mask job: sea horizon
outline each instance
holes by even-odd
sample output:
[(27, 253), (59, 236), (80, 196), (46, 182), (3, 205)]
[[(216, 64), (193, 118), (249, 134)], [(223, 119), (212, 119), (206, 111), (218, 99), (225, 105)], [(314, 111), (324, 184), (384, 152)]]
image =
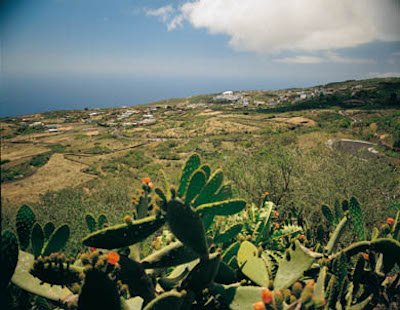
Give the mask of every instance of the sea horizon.
[(1, 102), (0, 117), (11, 117), (62, 110), (75, 110), (105, 108), (114, 108), (126, 106), (133, 106), (151, 103), (156, 101), (187, 97), (204, 94), (218, 93), (227, 90), (239, 91), (250, 90), (267, 90), (314, 86), (334, 82), (342, 81), (345, 79), (331, 80), (297, 80), (279, 79), (246, 78), (240, 79), (236, 78), (182, 77), (75, 77), (68, 76), (64, 77), (17, 77), (3, 77), (0, 88), (2, 96)]

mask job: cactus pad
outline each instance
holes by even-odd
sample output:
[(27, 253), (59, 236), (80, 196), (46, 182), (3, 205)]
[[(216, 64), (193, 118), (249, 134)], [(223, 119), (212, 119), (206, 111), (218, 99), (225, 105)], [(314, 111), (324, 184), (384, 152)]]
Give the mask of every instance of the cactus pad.
[(186, 263), (192, 261), (197, 258), (199, 258), (197, 254), (186, 247), (180, 242), (174, 242), (158, 251), (153, 253), (142, 260), (143, 265), (146, 269), (151, 268), (163, 268), (175, 266)]
[(247, 240), (241, 243), (239, 250), (237, 254), (237, 259), (239, 267), (242, 273), (255, 283), (261, 286), (267, 287), (269, 283), (269, 275), (266, 263), (263, 258), (258, 255), (258, 251), (257, 247)]
[(34, 213), (30, 207), (26, 205), (22, 205), (19, 209), (16, 216), (16, 225), (17, 231), (20, 247), (23, 250), (27, 249), (29, 245), (30, 241), (31, 233), (32, 228), (36, 220), (35, 214)]
[(90, 234), (83, 239), (83, 245), (106, 249), (111, 249), (124, 247), (132, 245), (143, 240), (159, 229), (165, 222), (163, 217), (150, 216), (143, 219), (137, 220), (129, 224), (122, 224), (108, 227)]
[(185, 194), (188, 186), (189, 180), (193, 172), (199, 168), (200, 166), (200, 158), (198, 154), (193, 154), (187, 160), (183, 169), (178, 190), (178, 196), (183, 197)]
[(196, 212), (202, 216), (208, 215), (215, 216), (226, 216), (235, 214), (241, 211), (245, 208), (246, 203), (244, 200), (240, 199), (230, 199), (232, 200), (227, 200), (223, 201), (200, 205), (200, 206), (196, 208)]
[(0, 248), (0, 275), (1, 273), (0, 282), (0, 290), (3, 291), (10, 281), (13, 274), (17, 265), (18, 259), (18, 241), (14, 233), (7, 230), (2, 233), (1, 237)]
[(169, 225), (171, 232), (186, 246), (190, 249), (197, 253), (198, 255), (203, 257), (208, 255), (208, 249), (204, 229), (203, 224), (199, 215), (195, 212), (194, 212), (190, 206), (186, 206), (181, 202), (177, 200), (171, 200), (167, 205), (167, 221)]
[(48, 256), (52, 253), (60, 251), (64, 248), (69, 238), (70, 232), (69, 226), (65, 224), (61, 226), (54, 231), (49, 238), (49, 239), (44, 246), (42, 253), (44, 256)]

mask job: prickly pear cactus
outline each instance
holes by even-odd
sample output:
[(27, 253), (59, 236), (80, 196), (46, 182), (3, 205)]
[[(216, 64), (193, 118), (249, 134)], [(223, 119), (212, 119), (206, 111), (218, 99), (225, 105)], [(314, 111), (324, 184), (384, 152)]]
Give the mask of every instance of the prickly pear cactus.
[(217, 170), (210, 178), (209, 180), (204, 186), (201, 190), (197, 197), (194, 201), (192, 205), (195, 207), (209, 202), (209, 197), (211, 197), (217, 193), (217, 192), (221, 186), (223, 181), (223, 173), (221, 170)]
[(68, 241), (70, 235), (70, 231), (69, 226), (65, 224), (56, 229), (50, 236), (47, 242), (45, 243), (42, 251), (42, 255), (47, 256), (53, 253), (60, 251), (64, 248)]
[(85, 217), (86, 224), (88, 229), (91, 233), (95, 231), (97, 227), (97, 224), (95, 219), (91, 214), (87, 214)]
[(189, 182), (189, 180), (194, 171), (195, 171), (200, 167), (201, 163), (201, 162), (200, 158), (198, 154), (194, 154), (189, 157), (184, 166), (180, 180), (179, 187), (177, 192), (179, 197), (183, 197), (185, 195)]
[(166, 218), (171, 231), (182, 243), (202, 257), (208, 257), (208, 248), (206, 240), (204, 228), (200, 216), (189, 206), (184, 205), (180, 200), (171, 200), (167, 205), (167, 211)]
[(143, 265), (146, 269), (159, 268), (163, 268), (175, 266), (189, 262), (194, 260), (199, 257), (195, 252), (186, 247), (181, 242), (177, 241), (153, 253), (146, 257), (142, 261)]
[(31, 232), (33, 226), (36, 220), (35, 214), (34, 213), (30, 207), (26, 205), (22, 205), (19, 209), (16, 216), (16, 227), (19, 241), (20, 247), (22, 250), (26, 250), (29, 246), (30, 242)]
[(366, 240), (365, 224), (364, 223), (363, 213), (360, 205), (358, 201), (355, 197), (351, 197), (349, 204), (349, 207), (350, 219), (352, 223), (359, 240)]
[(183, 281), (181, 285), (181, 289), (190, 290), (194, 292), (198, 292), (209, 286), (214, 280), (217, 274), (219, 267), (221, 259), (220, 254), (212, 254), (209, 259), (203, 259), (192, 269), (188, 275)]
[(1, 273), (0, 282), (0, 291), (4, 291), (6, 287), (10, 281), (13, 274), (17, 265), (18, 259), (18, 242), (17, 238), (13, 232), (7, 230), (2, 233), (1, 237), (0, 248), (0, 275)]
[(279, 266), (274, 280), (274, 289), (281, 289), (290, 287), (293, 283), (303, 276), (304, 272), (309, 269), (316, 258), (321, 258), (322, 255), (312, 252), (304, 247), (297, 239), (294, 244), (288, 249), (287, 249), (283, 259), (279, 262)]
[(83, 244), (87, 246), (106, 249), (111, 249), (125, 247), (139, 242), (143, 240), (159, 229), (165, 222), (163, 217), (150, 216), (139, 220), (133, 221), (123, 224), (107, 227), (90, 234), (83, 239)]
[(121, 302), (118, 290), (116, 284), (103, 272), (96, 269), (93, 269), (86, 272), (85, 280), (79, 297), (78, 304), (79, 309), (84, 309), (82, 310), (91, 309), (121, 309)]
[(55, 226), (52, 222), (48, 222), (48, 224), (47, 222), (43, 228), (44, 236), (47, 241), (51, 235), (54, 231), (55, 230)]
[(255, 245), (248, 241), (243, 241), (241, 244), (237, 254), (237, 259), (238, 265), (242, 273), (255, 283), (261, 286), (267, 287), (269, 284), (269, 274), (267, 266), (267, 262), (261, 257), (261, 254)]
[(49, 256), (41, 257), (35, 261), (31, 270), (30, 273), (35, 277), (46, 283), (53, 285), (58, 285), (63, 286), (79, 282), (83, 272), (83, 268), (71, 265), (72, 261), (66, 258), (64, 254), (60, 253), (54, 253)]
[(36, 258), (41, 254), (43, 247), (45, 239), (44, 233), (42, 227), (37, 223), (36, 222), (32, 230), (31, 239), (31, 246), (34, 257)]

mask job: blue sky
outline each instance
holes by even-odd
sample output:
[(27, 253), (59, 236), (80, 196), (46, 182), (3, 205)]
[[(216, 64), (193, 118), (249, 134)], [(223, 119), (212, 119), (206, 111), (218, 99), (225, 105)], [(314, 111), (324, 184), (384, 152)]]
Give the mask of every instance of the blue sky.
[(312, 85), (345, 79), (400, 75), (400, 5), (398, 0), (326, 0), (317, 5), (311, 0), (294, 1), (252, 0), (244, 1), (222, 0), (179, 1), (77, 0), (37, 0), (33, 1), (7, 0), (2, 2), (0, 12), (1, 66), (1, 115), (13, 115), (48, 110), (137, 104), (164, 98), (220, 91), (227, 89), (265, 89)]

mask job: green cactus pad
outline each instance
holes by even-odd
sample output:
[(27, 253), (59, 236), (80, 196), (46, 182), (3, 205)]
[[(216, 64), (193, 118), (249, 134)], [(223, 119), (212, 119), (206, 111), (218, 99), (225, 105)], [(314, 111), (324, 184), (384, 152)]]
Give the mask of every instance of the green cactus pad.
[(241, 211), (245, 208), (246, 204), (245, 200), (239, 199), (233, 199), (229, 200), (200, 205), (201, 206), (197, 207), (196, 212), (202, 216), (208, 215), (215, 216), (226, 216), (235, 214)]
[(42, 260), (39, 260), (34, 263), (30, 273), (35, 277), (46, 283), (53, 285), (59, 285), (63, 286), (79, 282), (84, 269), (81, 267), (76, 266), (67, 264), (61, 261), (59, 262), (53, 262), (50, 264), (46, 263), (45, 265)]
[(313, 295), (312, 299), (316, 307), (322, 307), (324, 306), (326, 302), (325, 297), (325, 284), (327, 272), (328, 268), (325, 266), (320, 269), (320, 270), (317, 281), (314, 287)]
[(206, 176), (206, 180), (208, 180), (211, 174), (211, 168), (208, 166), (210, 165), (204, 164), (199, 168), (204, 172)]
[(198, 154), (193, 154), (187, 160), (183, 169), (178, 190), (178, 196), (183, 197), (185, 194), (188, 186), (189, 180), (194, 171), (198, 169), (200, 166), (201, 162), (200, 158)]
[(144, 304), (148, 303), (155, 298), (154, 287), (150, 277), (146, 274), (144, 269), (141, 263), (135, 261), (121, 254), (119, 263), (120, 267), (119, 278), (123, 283), (128, 285), (130, 295), (133, 297), (135, 296), (139, 296), (144, 299)]
[(171, 200), (167, 205), (167, 211), (166, 218), (172, 233), (187, 247), (197, 253), (200, 257), (208, 256), (208, 249), (203, 224), (199, 215), (195, 212), (194, 212), (190, 206), (186, 206), (181, 202), (177, 200)]
[(195, 292), (198, 292), (209, 286), (214, 280), (218, 272), (219, 267), (221, 259), (220, 253), (211, 254), (209, 259), (204, 259), (199, 262), (182, 282), (181, 287), (183, 289), (191, 290)]
[(102, 229), (107, 222), (108, 224), (108, 219), (107, 219), (106, 215), (102, 214), (100, 215), (99, 215), (97, 223), (97, 229)]
[(86, 272), (85, 280), (80, 293), (78, 303), (78, 308), (83, 310), (88, 309), (121, 309), (121, 303), (120, 298), (116, 284), (109, 278), (107, 274), (100, 271), (96, 269), (93, 269)]
[(180, 309), (184, 301), (185, 293), (180, 293), (176, 291), (170, 291), (160, 295), (156, 298), (154, 299), (148, 304), (146, 306), (143, 310), (165, 310)]
[(70, 290), (57, 285), (51, 286), (49, 284), (45, 283), (31, 275), (29, 271), (33, 268), (34, 258), (30, 253), (19, 251), (19, 257), (17, 267), (13, 276), (11, 280), (13, 284), (30, 293), (40, 296), (44, 297), (49, 300), (58, 301), (62, 300), (73, 294)]
[(153, 253), (142, 260), (143, 265), (146, 269), (155, 268), (163, 268), (175, 266), (186, 263), (192, 261), (199, 257), (196, 253), (186, 247), (179, 241), (171, 244), (165, 247), (160, 250)]
[(332, 224), (334, 223), (334, 217), (330, 208), (326, 205), (322, 205), (321, 209), (324, 216), (329, 223)]
[(186, 278), (190, 271), (189, 268), (185, 267), (185, 268), (181, 270), (181, 272), (177, 275), (173, 277), (170, 275), (167, 277), (160, 277), (158, 280), (159, 285), (165, 290), (170, 290), (177, 287), (182, 281), (182, 280)]
[(337, 245), (340, 238), (343, 234), (348, 222), (348, 219), (346, 215), (339, 223), (336, 227), (329, 240), (327, 245), (325, 249), (328, 255), (332, 253)]
[(1, 273), (0, 282), (0, 290), (3, 291), (10, 281), (14, 273), (18, 260), (18, 241), (16, 235), (10, 231), (6, 230), (1, 234), (0, 251), (0, 275)]
[(316, 258), (321, 258), (322, 255), (311, 251), (306, 248), (297, 240), (295, 242), (295, 250), (288, 248), (290, 259), (286, 256), (279, 262), (279, 266), (274, 280), (274, 289), (283, 289), (289, 287), (300, 278), (302, 277), (304, 272), (309, 269)]
[(47, 241), (51, 235), (54, 231), (55, 229), (55, 225), (51, 222), (47, 222), (43, 228), (44, 236)]
[(222, 184), (223, 180), (223, 173), (221, 170), (217, 170), (210, 178), (209, 180), (202, 189), (201, 191), (193, 203), (193, 207), (196, 207), (203, 204), (211, 202), (209, 200), (210, 196), (211, 197), (218, 191)]
[(215, 282), (217, 283), (224, 284), (231, 284), (237, 282), (237, 276), (235, 270), (229, 266), (223, 261), (221, 261), (219, 265), (218, 272), (215, 278)]
[(358, 201), (355, 197), (351, 197), (349, 204), (350, 219), (352, 223), (359, 240), (361, 241), (366, 239), (365, 227), (362, 209)]
[(237, 224), (230, 227), (225, 231), (219, 234), (214, 238), (214, 242), (217, 243), (225, 243), (230, 241), (240, 232), (241, 232), (243, 225), (241, 224)]
[(334, 207), (335, 221), (335, 223), (336, 225), (343, 216), (343, 212), (342, 207), (339, 201), (340, 200), (335, 200)]
[(193, 173), (191, 177), (186, 193), (185, 198), (185, 203), (186, 205), (190, 205), (190, 204), (194, 198), (198, 195), (205, 184), (206, 182), (206, 176), (203, 170), (200, 169)]
[(232, 185), (228, 183), (221, 186), (217, 193), (216, 192), (213, 196), (209, 197), (209, 203), (220, 201), (228, 200), (231, 199), (233, 195), (232, 190)]
[(236, 256), (240, 247), (240, 242), (239, 241), (232, 243), (222, 254), (222, 260), (227, 263), (235, 256)]
[(241, 244), (237, 254), (237, 261), (242, 273), (256, 284), (263, 286), (268, 287), (269, 283), (269, 274), (266, 263), (263, 258), (259, 257), (257, 247), (248, 241), (243, 241)]
[(31, 246), (33, 254), (35, 258), (41, 255), (42, 250), (43, 248), (44, 242), (45, 236), (44, 238), (44, 233), (40, 224), (36, 223), (35, 224), (32, 230), (31, 239)]
[(49, 238), (49, 239), (44, 246), (42, 253), (42, 255), (47, 256), (51, 254), (52, 253), (57, 252), (63, 249), (68, 241), (70, 235), (70, 231), (69, 226), (65, 224), (56, 229)]
[(130, 224), (122, 224), (108, 227), (97, 231), (87, 236), (83, 240), (83, 244), (86, 246), (90, 246), (98, 248), (109, 249), (119, 248), (132, 245), (143, 240), (159, 229), (165, 222), (164, 218), (153, 216), (134, 221)]
[(89, 231), (89, 232), (93, 232), (96, 231), (97, 227), (97, 224), (95, 219), (91, 214), (87, 214), (85, 217), (86, 224)]
[(30, 243), (31, 231), (34, 224), (36, 220), (35, 214), (34, 213), (30, 207), (26, 205), (22, 205), (19, 209), (16, 216), (16, 227), (19, 241), (20, 247), (23, 250), (27, 249)]

